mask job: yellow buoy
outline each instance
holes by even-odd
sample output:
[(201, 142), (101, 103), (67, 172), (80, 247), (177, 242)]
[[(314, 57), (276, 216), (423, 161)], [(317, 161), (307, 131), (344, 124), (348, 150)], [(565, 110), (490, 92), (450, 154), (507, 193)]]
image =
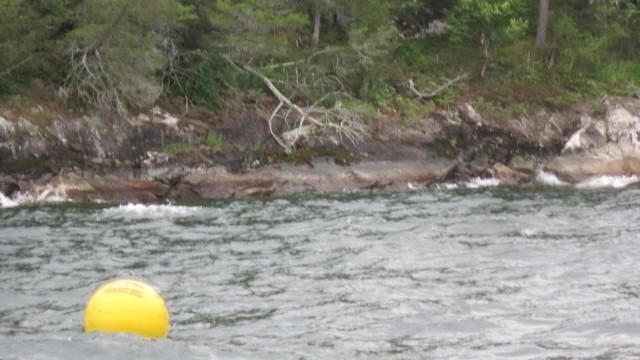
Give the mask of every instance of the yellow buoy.
[(150, 286), (142, 282), (130, 279), (120, 279), (108, 283), (100, 287), (92, 296), (86, 306), (84, 322), (84, 328), (86, 332), (130, 333), (144, 336), (150, 338), (163, 338), (167, 336), (169, 327), (169, 314), (163, 298)]

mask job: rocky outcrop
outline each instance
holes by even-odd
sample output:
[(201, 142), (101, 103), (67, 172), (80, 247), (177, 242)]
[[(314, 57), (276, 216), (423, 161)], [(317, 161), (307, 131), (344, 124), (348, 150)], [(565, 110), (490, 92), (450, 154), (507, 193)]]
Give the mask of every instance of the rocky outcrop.
[(0, 193), (8, 197), (10, 197), (17, 193), (20, 189), (20, 187), (15, 179), (5, 175), (0, 175)]
[(201, 140), (206, 129), (198, 128), (186, 119), (182, 120), (158, 108), (154, 108), (150, 112), (137, 115), (112, 113), (76, 115), (66, 115), (51, 113), (43, 109), (36, 107), (25, 114), (7, 110), (0, 111), (0, 161), (4, 164), (23, 161), (27, 159), (44, 159), (50, 161), (75, 162), (82, 167), (88, 163), (101, 164), (134, 159), (142, 155), (144, 151), (172, 143), (193, 143)]
[(601, 118), (594, 118), (586, 116), (581, 119), (581, 127), (569, 139), (564, 147), (562, 154), (545, 164), (545, 170), (552, 172), (565, 181), (578, 182), (594, 176), (625, 176), (640, 175), (640, 100), (633, 98), (623, 99), (615, 98), (603, 100), (604, 114)]
[(338, 192), (351, 190), (396, 189), (403, 190), (423, 186), (427, 186), (443, 180), (453, 168), (453, 162), (445, 160), (435, 160), (430, 162), (410, 161), (384, 162), (364, 162), (351, 166), (337, 166), (333, 163), (325, 160), (316, 161), (310, 166), (297, 166), (288, 164), (268, 167), (242, 174), (191, 174), (183, 178), (171, 191), (169, 196), (175, 199), (194, 198), (219, 198), (276, 195), (305, 192)]
[[(210, 199), (252, 196), (268, 196), (302, 192), (338, 192), (346, 190), (396, 189), (413, 189), (447, 181), (463, 181), (478, 177), (498, 179), (501, 184), (515, 184), (530, 181), (541, 168), (568, 182), (578, 182), (596, 175), (640, 175), (640, 100), (612, 98), (603, 103), (602, 115), (596, 117), (587, 109), (579, 107), (562, 112), (552, 113), (542, 110), (530, 116), (513, 119), (501, 119), (478, 110), (471, 103), (464, 103), (446, 112), (430, 112), (410, 124), (390, 114), (384, 119), (367, 124), (367, 136), (359, 143), (340, 142), (331, 134), (316, 134), (305, 137), (303, 145), (309, 149), (326, 147), (320, 151), (301, 150), (308, 155), (285, 154), (273, 139), (260, 112), (240, 104), (230, 104), (215, 117), (175, 116), (157, 107), (141, 114), (66, 114), (48, 113), (40, 107), (22, 113), (0, 108), (0, 192), (7, 196), (21, 192), (31, 193), (34, 198), (41, 193), (62, 194), (78, 201), (149, 202), (202, 198)], [(225, 141), (216, 148), (205, 144), (206, 135), (214, 132)]]
[(20, 117), (14, 120), (10, 117), (6, 117), (0, 112), (0, 161), (6, 162), (8, 161), (36, 157), (41, 157), (49, 153), (52, 149), (52, 144), (46, 140), (46, 133), (44, 133), (42, 128), (35, 125), (23, 117)]
[(223, 170), (212, 171), (208, 169), (179, 169), (180, 176), (166, 183), (163, 178), (149, 179), (128, 179), (123, 176), (69, 173), (58, 175), (49, 181), (39, 183), (31, 187), (32, 198), (37, 198), (40, 194), (48, 192), (57, 196), (63, 196), (81, 202), (105, 201), (115, 203), (140, 202), (158, 202), (168, 200), (209, 199), (220, 199), (253, 196), (268, 196), (307, 192), (338, 192), (354, 190), (366, 190), (385, 189), (404, 190), (427, 186), (443, 180), (454, 166), (453, 162), (445, 160), (435, 160), (431, 162), (406, 161), (402, 162), (364, 162), (350, 167), (338, 166), (326, 160), (315, 160), (312, 166), (280, 165), (239, 173), (230, 173)]
[(496, 179), (503, 185), (515, 185), (529, 180), (532, 174), (519, 171), (502, 164), (495, 164), (494, 166), (487, 170), (488, 177)]

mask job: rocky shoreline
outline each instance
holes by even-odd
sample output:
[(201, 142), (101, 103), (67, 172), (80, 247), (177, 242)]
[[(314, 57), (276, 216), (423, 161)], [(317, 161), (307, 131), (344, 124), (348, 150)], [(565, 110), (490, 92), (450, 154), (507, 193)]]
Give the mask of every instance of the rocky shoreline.
[[(357, 144), (341, 141), (337, 135), (325, 132), (307, 135), (293, 154), (285, 154), (271, 137), (266, 121), (258, 109), (232, 102), (216, 116), (174, 115), (158, 107), (139, 114), (62, 114), (38, 106), (20, 112), (0, 105), (0, 191), (7, 199), (21, 194), (63, 193), (66, 198), (80, 202), (106, 201), (116, 203), (274, 196), (295, 193), (386, 189), (409, 190), (445, 182), (467, 181), (472, 178), (494, 178), (502, 184), (516, 184), (532, 181), (541, 170), (550, 173), (568, 183), (577, 183), (595, 176), (640, 176), (640, 98), (605, 98), (597, 113), (586, 107), (577, 106), (562, 112), (542, 111), (515, 119), (503, 119), (477, 110), (472, 103), (464, 103), (447, 112), (431, 112), (410, 123), (392, 116), (367, 123), (367, 136)], [(206, 141), (213, 133), (217, 142)]]

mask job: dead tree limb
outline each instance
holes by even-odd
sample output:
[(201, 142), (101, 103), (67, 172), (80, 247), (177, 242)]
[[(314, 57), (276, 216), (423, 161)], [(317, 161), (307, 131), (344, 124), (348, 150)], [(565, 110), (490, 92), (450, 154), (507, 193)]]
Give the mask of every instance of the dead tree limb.
[(283, 102), (280, 102), (273, 112), (268, 120), (268, 124), (270, 132), (272, 136), (280, 146), (286, 149), (288, 148), (288, 147), (287, 143), (278, 136), (276, 134), (273, 129), (273, 119), (277, 116), (284, 104)]
[(409, 79), (409, 88), (412, 93), (422, 100), (429, 100), (434, 98), (438, 96), (442, 93), (447, 89), (452, 86), (469, 76), (469, 73), (463, 73), (455, 78), (447, 81), (443, 84), (434, 90), (430, 92), (426, 93), (421, 92), (416, 89), (413, 79)]
[(1, 72), (0, 73), (0, 78), (2, 78), (8, 75), (13, 71), (18, 68), (32, 60), (35, 56), (37, 54), (33, 53), (35, 54), (31, 54), (25, 58), (14, 64), (9, 67)]
[(124, 104), (121, 99), (112, 75), (105, 67), (101, 53), (98, 48), (88, 48), (82, 49), (75, 47), (71, 49), (70, 60), (71, 67), (67, 76), (64, 86), (69, 93), (73, 94), (78, 98), (101, 109), (114, 109), (120, 112), (124, 112)]
[[(236, 63), (228, 56), (222, 57), (235, 68), (249, 73), (260, 79), (274, 96), (278, 99), (279, 103), (267, 120), (271, 134), (278, 143), (289, 153), (301, 138), (308, 135), (317, 129), (332, 130), (336, 132), (340, 138), (345, 137), (355, 144), (363, 138), (366, 130), (355, 113), (342, 108), (338, 102), (331, 110), (316, 106), (323, 100), (334, 94), (326, 95), (309, 107), (304, 107), (295, 103), (276, 86), (273, 81), (257, 70), (249, 65)], [(273, 120), (279, 116), (286, 122), (292, 112), (298, 115), (297, 124), (293, 130), (278, 136), (273, 129)]]
[(284, 62), (282, 63), (267, 65), (259, 68), (262, 70), (270, 70), (289, 67), (311, 62), (317, 57), (324, 54), (338, 51), (338, 48), (334, 47), (328, 47), (326, 48), (315, 52), (306, 58), (301, 60)]

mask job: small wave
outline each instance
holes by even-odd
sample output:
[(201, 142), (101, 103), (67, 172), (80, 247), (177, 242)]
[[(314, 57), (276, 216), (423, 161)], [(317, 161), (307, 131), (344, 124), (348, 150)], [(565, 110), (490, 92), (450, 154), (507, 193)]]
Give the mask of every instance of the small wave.
[(459, 184), (455, 183), (444, 183), (440, 184), (437, 184), (436, 187), (437, 189), (442, 190), (454, 190), (459, 188), (460, 186)]
[(39, 203), (55, 203), (68, 201), (68, 200), (64, 186), (55, 187), (51, 185), (47, 185), (40, 193), (19, 193), (11, 198), (7, 197), (0, 193), (0, 208), (8, 208), (34, 204)]
[(521, 235), (527, 237), (533, 237), (539, 234), (540, 232), (540, 231), (535, 229), (529, 228), (524, 228), (518, 232), (520, 236)]
[(614, 188), (619, 189), (625, 188), (630, 185), (636, 183), (640, 182), (640, 178), (636, 176), (596, 176), (584, 180), (576, 185), (577, 188), (582, 189)]
[[(640, 178), (636, 176), (594, 176), (575, 184), (575, 187), (579, 189), (589, 189), (610, 188), (621, 189), (635, 183), (640, 182)], [(569, 183), (561, 180), (554, 174), (548, 172), (540, 171), (536, 177), (536, 181), (544, 185), (557, 186), (566, 186), (570, 185)]]
[(455, 190), (461, 188), (473, 189), (477, 189), (487, 187), (493, 187), (501, 185), (500, 180), (495, 178), (481, 178), (477, 177), (479, 178), (474, 178), (466, 182), (460, 183), (444, 183), (436, 185), (436, 188), (442, 190)]
[(499, 186), (501, 183), (499, 179), (493, 178), (475, 178), (471, 180), (464, 184), (464, 187), (471, 189), (475, 189), (487, 187), (492, 187)]
[(11, 199), (0, 193), (0, 208), (10, 208), (19, 206), (19, 203), (15, 200)]
[(561, 180), (554, 174), (549, 172), (541, 171), (539, 171), (536, 177), (536, 181), (544, 185), (557, 186), (564, 186), (569, 185), (568, 183)]
[(110, 208), (104, 210), (104, 214), (108, 216), (120, 217), (125, 216), (152, 217), (169, 217), (174, 216), (178, 217), (189, 216), (201, 210), (201, 207), (178, 206), (170, 204), (158, 205), (128, 204)]

